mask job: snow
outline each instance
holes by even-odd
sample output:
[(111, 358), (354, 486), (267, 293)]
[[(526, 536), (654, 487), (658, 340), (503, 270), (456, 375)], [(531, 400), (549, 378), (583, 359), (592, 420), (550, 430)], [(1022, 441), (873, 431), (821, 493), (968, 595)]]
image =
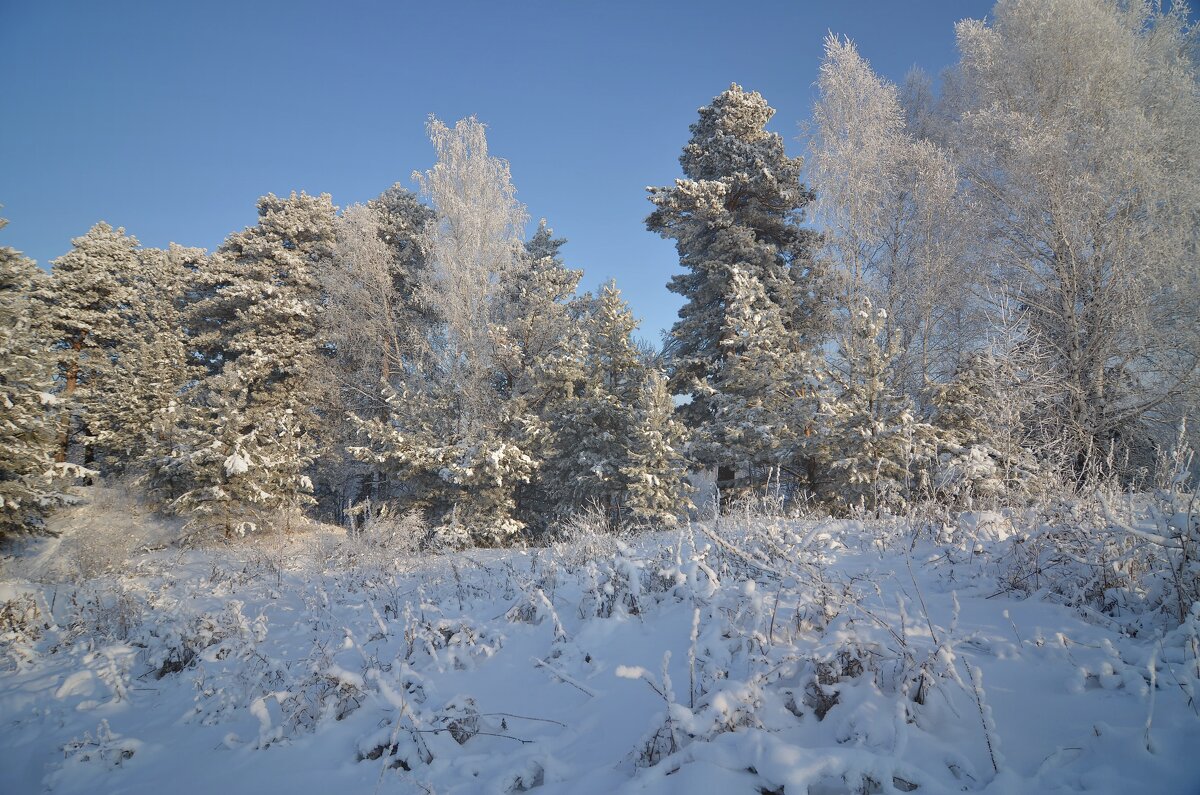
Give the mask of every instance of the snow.
[[(997, 573), (1008, 534), (975, 530), (995, 517), (965, 517), (951, 541), (912, 540), (893, 522), (733, 519), (625, 540), (594, 536), (546, 549), (469, 551), (439, 556), (400, 557), (328, 527), (195, 549), (130, 542), (127, 562), (84, 577), (59, 560), (79, 553), (84, 535), (120, 523), (126, 506), (93, 504), (65, 513), (62, 538), (17, 549), (0, 576), (0, 604), (35, 604), (38, 618), (0, 625), (0, 792), (116, 792), (373, 791), (602, 793), (623, 792), (1195, 792), (1200, 779), (1196, 619), (1174, 630), (1130, 636), (1040, 592), (1026, 598), (1000, 588)], [(127, 521), (126, 534), (160, 539), (164, 529), (145, 518)]]

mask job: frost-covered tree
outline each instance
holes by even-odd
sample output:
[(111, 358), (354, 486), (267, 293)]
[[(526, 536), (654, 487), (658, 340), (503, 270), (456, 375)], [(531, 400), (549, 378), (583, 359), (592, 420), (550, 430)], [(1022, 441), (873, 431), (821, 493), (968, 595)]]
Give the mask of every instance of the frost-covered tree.
[(629, 482), (624, 469), (630, 465), (629, 456), (637, 423), (636, 405), (647, 368), (630, 335), (638, 325), (613, 283), (603, 287), (587, 320), (586, 337), (580, 358), (580, 381), (576, 391), (551, 414), (549, 425), (549, 446), (554, 451), (543, 467), (542, 478), (555, 504), (554, 512), (559, 516), (569, 516), (594, 506), (604, 511), (614, 525), (619, 523)]
[[(193, 375), (183, 320), (183, 311), (192, 275), (205, 257), (203, 250), (173, 245), (167, 250), (139, 249), (135, 268), (121, 276), (132, 296), (125, 314), (127, 322), (124, 337), (113, 351), (113, 366), (97, 376), (96, 392), (103, 395), (104, 411), (96, 413), (90, 428), (98, 456), (104, 461), (106, 474), (135, 471), (145, 474), (157, 458), (174, 454), (175, 425), (181, 417), (179, 403), (184, 386)], [(149, 481), (149, 490), (157, 491), (157, 484)], [(169, 498), (172, 490), (169, 486), (164, 493)]]
[(672, 527), (692, 507), (690, 497), (692, 489), (687, 480), (687, 465), (683, 450), (687, 435), (685, 429), (675, 416), (674, 404), (664, 375), (653, 365), (648, 370), (642, 382), (634, 412), (634, 425), (629, 448), (621, 473), (627, 485), (624, 501), (628, 513), (634, 522), (654, 527)]
[(314, 459), (313, 446), (295, 411), (288, 406), (269, 409), (253, 401), (252, 378), (243, 373), (237, 364), (230, 364), (219, 374), (206, 379), (191, 400), (189, 424), (182, 432), (182, 443), (186, 453), (181, 465), (187, 490), (171, 504), (176, 511), (190, 517), (193, 525), (223, 530), (226, 535), (241, 534), (269, 527), (289, 528), (297, 517), (296, 511), (311, 502), (312, 483), (305, 471)]
[(520, 448), (492, 431), (468, 438), (450, 435), (456, 403), (451, 395), (428, 392), (393, 391), (389, 386), (383, 392), (388, 410), (386, 419), (354, 418), (364, 443), (350, 449), (356, 457), (380, 469), (404, 487), (403, 508), (421, 510), (429, 521), (430, 537), (422, 541), (434, 546), (499, 545), (512, 542), (525, 527), (517, 517), (516, 486), (529, 481), (535, 464)]
[(575, 296), (583, 272), (566, 267), (559, 252), (566, 239), (555, 239), (543, 218), (534, 236), (524, 245), (524, 264), (519, 273), (502, 285), (490, 332), (496, 368), (502, 381), (500, 389), (504, 398), (520, 401), (515, 412), (542, 416), (547, 403), (565, 393), (565, 382), (572, 374), (572, 358), (579, 342), (579, 320), (583, 305)]
[(433, 217), (432, 211), (420, 204), (413, 194), (396, 185), (375, 200), (346, 208), (335, 223), (336, 239), (332, 257), (318, 272), (326, 304), (322, 319), (322, 335), (335, 348), (337, 377), (343, 386), (364, 390), (377, 397), (376, 385), (402, 375), (422, 353), (430, 319), (418, 293), (427, 267), (424, 230)]
[[(63, 488), (63, 477), (72, 473), (67, 465), (55, 464), (54, 457), (58, 444), (51, 408), (56, 399), (51, 395), (54, 363), (47, 340), (41, 337), (34, 325), (35, 307), (34, 296), (45, 277), (35, 264), (10, 247), (0, 247), (0, 536), (38, 530), (48, 510), (69, 500)], [(1, 230), (8, 222), (0, 219)]]
[(1000, 0), (989, 21), (963, 21), (957, 27), (960, 62), (948, 83), (947, 114), (956, 120), (951, 137), (983, 226), (984, 261), (995, 263), (992, 293), (1019, 307), (1026, 335), (1046, 353), (1059, 385), (1055, 435), (1071, 450), (1076, 475), (1082, 477), (1115, 448), (1116, 459), (1145, 464), (1155, 444), (1169, 444), (1176, 416), (1194, 405), (1198, 341), (1197, 238), (1200, 215), (1200, 151), (1195, 144), (1200, 115), (1193, 30), (1189, 29), (1185, 3), (1166, 8), (1149, 0)]
[(902, 351), (896, 336), (885, 341), (886, 310), (875, 309), (865, 296), (851, 314), (848, 338), (840, 343), (838, 356), (827, 371), (832, 387), (824, 399), (817, 455), (825, 471), (821, 491), (828, 502), (843, 509), (874, 510), (902, 508), (918, 490), (926, 487), (925, 478), (935, 451), (931, 426), (918, 420), (911, 400), (904, 394), (898, 383), (897, 367)]
[(369, 444), (354, 449), (359, 458), (381, 467), (414, 490), (409, 502), (425, 509), (437, 536), (449, 543), (509, 544), (525, 526), (518, 515), (517, 490), (529, 481), (536, 464), (516, 440), (526, 409), (520, 397), (520, 374), (503, 368), (525, 358), (520, 344), (509, 344), (512, 320), (528, 318), (529, 310), (518, 310), (519, 282), (533, 280), (537, 270), (520, 241), (526, 213), (516, 199), (507, 162), (489, 155), (484, 126), (473, 118), (459, 121), (453, 129), (433, 118), (427, 127), (439, 159), (431, 170), (414, 175), (434, 207), (435, 219), (426, 226), (425, 245), (429, 260), (418, 287), (418, 294), (434, 320), (426, 335), (429, 356), (413, 366), (402, 389), (388, 388), (386, 418), (355, 417)]
[(1034, 415), (1041, 407), (1034, 393), (1040, 390), (1041, 384), (1032, 382), (1040, 375), (1035, 368), (1021, 366), (1022, 359), (1030, 361), (1022, 352), (986, 350), (969, 354), (947, 382), (932, 387), (930, 423), (934, 431), (939, 455), (931, 486), (941, 498), (960, 505), (973, 505), (977, 500), (990, 501), (1019, 498), (1038, 489), (1041, 468), (1035, 448), (1036, 439), (1029, 429), (1035, 425)]
[(761, 282), (755, 276), (734, 268), (724, 313), (725, 319), (720, 341), (722, 356), (708, 383), (713, 419), (702, 431), (696, 445), (703, 459), (738, 462), (744, 469), (748, 486), (764, 480), (777, 468), (807, 458), (807, 437), (812, 434), (819, 407), (819, 376), (811, 357), (786, 330), (780, 307), (769, 299)]
[(459, 426), (466, 435), (496, 423), (501, 413), (494, 394), (495, 350), (491, 331), (498, 314), (503, 315), (502, 291), (526, 264), (520, 239), (527, 216), (524, 207), (517, 200), (507, 161), (489, 155), (485, 126), (474, 118), (460, 120), (452, 130), (436, 118), (429, 121), (428, 131), (439, 159), (427, 173), (413, 173), (435, 210), (437, 218), (428, 226), (426, 242), (431, 264), (421, 292), (441, 324), (437, 366), (444, 371), (443, 384), (452, 385), (461, 407), (457, 413)]
[(638, 324), (613, 282), (606, 284), (590, 307), (583, 326), (584, 336), (578, 357), (579, 379), (572, 392), (549, 411), (547, 446), (551, 452), (539, 472), (555, 517), (564, 518), (595, 507), (603, 511), (614, 528), (630, 521), (671, 525), (687, 506), (686, 467), (681, 453), (683, 430), (673, 417), (673, 405), (655, 365), (631, 338)]
[[(647, 228), (675, 241), (683, 273), (673, 277), (667, 288), (687, 299), (671, 332), (667, 349), (671, 391), (692, 397), (681, 411), (691, 429), (710, 432), (714, 419), (712, 382), (726, 353), (720, 344), (728, 326), (724, 312), (733, 289), (733, 274), (739, 270), (761, 281), (768, 299), (778, 307), (784, 331), (808, 350), (820, 343), (824, 321), (824, 283), (812, 256), (815, 237), (800, 224), (813, 195), (800, 183), (801, 159), (787, 156), (781, 136), (764, 130), (774, 112), (759, 93), (732, 86), (699, 111), (700, 119), (691, 126), (692, 137), (680, 159), (685, 178), (670, 186), (649, 189), (655, 209), (647, 219)], [(703, 459), (702, 465), (727, 465), (735, 462)]]
[(229, 237), (196, 276), (201, 295), (190, 316), (198, 333), (196, 341), (211, 375), (191, 392), (197, 412), (187, 432), (189, 488), (174, 504), (184, 513), (215, 513), (205, 506), (215, 501), (231, 503), (219, 512), (226, 532), (277, 520), (290, 521), (296, 509), (311, 501), (312, 483), (307, 471), (316, 453), (319, 391), (315, 374), (324, 354), (317, 333), (321, 293), (316, 271), (332, 254), (335, 210), (328, 194), (315, 197), (302, 193), (283, 200), (270, 194), (258, 201), (259, 223)]
[[(117, 350), (129, 337), (130, 311), (136, 298), (127, 276), (140, 268), (137, 252), (138, 240), (100, 221), (83, 236), (72, 240), (72, 250), (52, 262), (52, 279), (41, 295), (44, 324), (57, 352), (62, 416), (56, 460), (65, 462), (81, 430), (85, 439), (92, 434), (92, 426), (103, 428), (108, 425), (108, 396), (99, 388), (102, 380), (116, 378)], [(89, 442), (85, 460), (93, 458)]]
[(422, 231), (434, 214), (411, 193), (396, 185), (375, 200), (346, 208), (335, 222), (336, 239), (332, 257), (319, 272), (326, 307), (321, 317), (321, 336), (331, 349), (330, 365), (318, 371), (329, 409), (324, 416), (325, 449), (315, 478), (317, 490), (327, 509), (336, 516), (348, 505), (370, 500), (375, 505), (389, 496), (385, 475), (369, 464), (352, 458), (346, 448), (357, 445), (356, 427), (347, 416), (384, 417), (388, 411), (379, 390), (384, 383), (398, 389), (427, 354), (430, 314), (417, 295), (426, 263)]
[(960, 195), (958, 167), (945, 149), (919, 136), (928, 126), (930, 91), (916, 74), (906, 84), (907, 109), (897, 87), (877, 76), (851, 42), (831, 35), (826, 40), (813, 115), (815, 132), (810, 142), (810, 176), (817, 193), (815, 217), (824, 234), (824, 255), (834, 264), (840, 280), (843, 305), (853, 308), (863, 296), (887, 312), (886, 334), (902, 337), (906, 350), (897, 366), (907, 392), (918, 399), (930, 383), (950, 375), (961, 351), (970, 345), (971, 278), (981, 275), (965, 266), (972, 226), (965, 198)]
[(507, 407), (509, 434), (536, 464), (533, 478), (518, 487), (517, 500), (520, 518), (533, 529), (542, 528), (554, 513), (552, 477), (543, 465), (551, 454), (551, 420), (569, 400), (583, 377), (581, 353), (586, 347), (586, 325), (584, 321), (591, 298), (575, 294), (583, 272), (566, 267), (559, 251), (567, 240), (554, 237), (543, 218), (535, 234), (524, 244), (526, 263), (522, 275), (504, 286), (499, 312), (491, 332), (495, 350), (499, 391)]

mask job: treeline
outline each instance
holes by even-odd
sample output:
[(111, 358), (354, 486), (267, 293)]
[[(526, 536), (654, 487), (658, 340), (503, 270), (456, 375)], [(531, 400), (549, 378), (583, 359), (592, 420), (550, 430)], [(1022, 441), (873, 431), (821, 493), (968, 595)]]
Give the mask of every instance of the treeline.
[(417, 510), (433, 544), (501, 544), (540, 536), (582, 510), (599, 510), (612, 525), (671, 525), (701, 500), (688, 474), (712, 471), (725, 494), (766, 489), (785, 499), (811, 499), (833, 511), (900, 510), (921, 499), (953, 506), (1007, 502), (1107, 479), (1133, 486), (1149, 480), (1197, 402), (1200, 157), (1195, 35), (1182, 9), (1103, 0), (1001, 1), (990, 23), (959, 23), (960, 63), (942, 77), (940, 92), (918, 71), (897, 87), (876, 76), (848, 40), (827, 40), (806, 161), (786, 155), (783, 138), (765, 129), (774, 112), (760, 95), (733, 85), (700, 111), (680, 160), (684, 178), (650, 191), (649, 229), (677, 242), (681, 270), (667, 285), (686, 300), (660, 354), (634, 341), (635, 322), (614, 284), (585, 295), (545, 221), (529, 240), (506, 162), (491, 156), (479, 121), (428, 125), (438, 162), (418, 178), (421, 196), (396, 185), (374, 200), (337, 211), (328, 195), (261, 198), (257, 222), (209, 253), (192, 248), (146, 249), (122, 230), (98, 223), (45, 273), (10, 248), (0, 249), (0, 530), (35, 530), (77, 477), (128, 478), (163, 509), (230, 534), (292, 524), (306, 513), (348, 524)]

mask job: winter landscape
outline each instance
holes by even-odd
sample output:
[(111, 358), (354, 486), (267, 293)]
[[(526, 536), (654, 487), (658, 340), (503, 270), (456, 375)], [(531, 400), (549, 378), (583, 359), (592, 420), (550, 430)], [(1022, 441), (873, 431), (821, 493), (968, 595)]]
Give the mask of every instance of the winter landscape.
[[(428, 115), (412, 176), (358, 204), (303, 190), (262, 195), (245, 228), (207, 247), (147, 244), (105, 220), (85, 228), (43, 266), (19, 251), (21, 205), (37, 203), (11, 163), (0, 180), (19, 186), (0, 252), (0, 793), (288, 792), (513, 793), (1200, 793), (1200, 434), (1200, 30), (1188, 5), (1128, 0), (1002, 0), (934, 32), (953, 60), (941, 73), (882, 74), (855, 40), (831, 31), (815, 49), (806, 114), (780, 127), (768, 96), (727, 76), (667, 139), (678, 170), (641, 195), (635, 232), (669, 247), (663, 270), (574, 264), (571, 245), (517, 198), (521, 162), (505, 160), (488, 117)], [(660, 339), (634, 308), (668, 301), (621, 287), (624, 277), (672, 295)], [(30, 11), (13, 30), (49, 24)]]

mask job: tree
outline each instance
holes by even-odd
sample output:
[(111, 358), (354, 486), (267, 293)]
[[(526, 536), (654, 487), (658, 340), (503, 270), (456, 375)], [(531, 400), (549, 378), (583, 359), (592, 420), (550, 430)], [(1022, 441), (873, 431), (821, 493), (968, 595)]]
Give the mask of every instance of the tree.
[(983, 226), (984, 261), (993, 262), (991, 293), (1018, 307), (1026, 336), (1046, 353), (1058, 383), (1055, 436), (1070, 450), (1075, 476), (1085, 478), (1111, 453), (1135, 466), (1150, 463), (1155, 447), (1169, 444), (1177, 416), (1195, 406), (1197, 351), (1197, 233), (1200, 216), (1200, 153), (1194, 143), (1200, 115), (1192, 32), (1182, 2), (1166, 9), (1148, 0), (1052, 0), (1000, 0), (989, 23), (965, 20), (957, 26), (960, 62), (950, 80), (946, 114), (956, 120), (951, 137)]
[(909, 106), (904, 108), (898, 88), (877, 76), (849, 40), (828, 35), (818, 83), (819, 95), (813, 109), (814, 133), (810, 142), (810, 174), (817, 192), (816, 217), (824, 233), (824, 253), (834, 265), (840, 281), (842, 306), (855, 308), (864, 296), (887, 312), (886, 336), (900, 335), (905, 352), (897, 365), (905, 392), (918, 400), (932, 383), (949, 376), (962, 352), (973, 342), (969, 320), (973, 301), (970, 288), (980, 274), (965, 266), (970, 243), (971, 217), (965, 198), (960, 194), (958, 167), (948, 150), (919, 136), (930, 128), (929, 89), (919, 74), (911, 75), (904, 90)]
[[(777, 306), (784, 331), (806, 350), (822, 342), (825, 285), (812, 255), (815, 237), (800, 224), (813, 194), (800, 183), (801, 159), (786, 156), (781, 137), (763, 129), (774, 113), (760, 94), (733, 85), (699, 111), (700, 119), (691, 126), (692, 137), (679, 160), (686, 176), (672, 187), (650, 188), (650, 200), (656, 207), (647, 219), (647, 228), (674, 240), (684, 272), (671, 278), (668, 288), (687, 299), (671, 332), (667, 350), (671, 391), (692, 398), (680, 411), (692, 430), (710, 431), (714, 420), (714, 380), (725, 355), (721, 342), (728, 329), (725, 314), (733, 289), (734, 272), (743, 272), (761, 282), (768, 300)], [(702, 456), (698, 462), (705, 465), (738, 464)], [(732, 477), (732, 470), (725, 469), (724, 478)]]
[[(184, 385), (193, 377), (182, 315), (192, 274), (206, 258), (203, 250), (172, 245), (168, 250), (142, 249), (137, 252), (136, 267), (120, 276), (130, 293), (124, 336), (112, 351), (112, 366), (97, 374), (95, 393), (104, 395), (104, 412), (95, 412), (90, 428), (94, 444), (108, 474), (136, 471), (144, 475), (158, 458), (171, 456), (175, 438), (175, 426), (181, 415), (178, 407)], [(146, 485), (155, 492), (158, 488), (156, 473)], [(172, 485), (166, 485), (165, 497), (174, 497)]]
[(994, 502), (1036, 492), (1042, 472), (1037, 453), (1045, 461), (1052, 451), (1035, 451), (1037, 440), (1035, 415), (1043, 408), (1037, 396), (1045, 392), (1044, 374), (1028, 352), (992, 349), (973, 353), (966, 357), (949, 381), (932, 387), (930, 422), (936, 438), (938, 461), (932, 487), (943, 500), (965, 507), (972, 507), (977, 499)]
[(496, 546), (512, 542), (525, 527), (517, 517), (516, 486), (529, 481), (535, 463), (518, 447), (491, 430), (469, 438), (447, 435), (457, 403), (450, 394), (397, 392), (386, 386), (384, 392), (388, 411), (386, 419), (351, 417), (369, 444), (350, 448), (354, 456), (375, 466), (406, 486), (405, 508), (422, 510), (430, 524), (430, 537), (423, 541), (432, 546), (461, 547), (471, 545)]
[(139, 304), (143, 311), (139, 332), (127, 353), (128, 364), (124, 369), (132, 381), (129, 392), (137, 398), (128, 405), (129, 417), (123, 424), (127, 455), (132, 458), (142, 485), (149, 494), (166, 505), (178, 498), (186, 487), (185, 450), (183, 446), (183, 430), (190, 421), (191, 409), (185, 393), (199, 375), (199, 366), (192, 356), (186, 321), (195, 274), (205, 266), (207, 255), (204, 250), (171, 244), (167, 250), (149, 249), (141, 251), (142, 273)]
[(567, 240), (554, 237), (544, 218), (535, 233), (524, 245), (525, 271), (502, 287), (500, 309), (491, 331), (498, 371), (500, 397), (505, 401), (508, 431), (515, 443), (533, 459), (535, 466), (531, 480), (518, 486), (516, 499), (520, 518), (534, 532), (544, 529), (555, 513), (553, 476), (545, 466), (553, 447), (551, 422), (578, 389), (583, 376), (581, 352), (587, 347), (585, 321), (592, 297), (575, 295), (583, 271), (567, 268), (559, 252)]
[[(742, 462), (746, 469), (745, 485), (752, 485), (765, 474), (768, 479), (773, 469), (807, 458), (807, 438), (812, 432), (819, 407), (819, 377), (808, 353), (800, 348), (796, 339), (787, 333), (780, 308), (770, 299), (758, 278), (734, 268), (720, 342), (723, 356), (708, 384), (713, 417), (696, 441), (703, 458)], [(807, 480), (807, 473), (793, 472)]]
[(936, 451), (931, 427), (917, 419), (911, 400), (898, 387), (897, 367), (902, 351), (896, 337), (884, 342), (885, 310), (876, 310), (865, 296), (851, 315), (847, 339), (841, 342), (837, 359), (828, 372), (833, 388), (824, 401), (818, 454), (826, 474), (823, 492), (827, 501), (843, 509), (874, 510), (902, 508), (924, 486), (929, 464)]
[[(52, 262), (52, 279), (41, 297), (46, 326), (53, 338), (58, 361), (62, 413), (56, 461), (66, 462), (78, 430), (90, 436), (94, 427), (103, 429), (108, 423), (108, 401), (98, 387), (103, 380), (117, 378), (117, 349), (129, 338), (130, 310), (135, 300), (127, 276), (140, 268), (137, 252), (138, 240), (100, 221), (83, 236), (72, 240), (73, 250)], [(90, 462), (94, 453), (89, 440), (85, 459)]]
[(683, 447), (687, 432), (675, 418), (674, 404), (667, 387), (666, 379), (656, 367), (651, 367), (643, 379), (635, 407), (633, 431), (629, 450), (621, 474), (626, 483), (625, 505), (633, 521), (654, 527), (673, 527), (692, 506), (689, 496), (692, 489), (686, 478), (687, 471)]
[[(54, 363), (46, 340), (40, 337), (34, 326), (34, 296), (45, 277), (35, 264), (10, 247), (0, 247), (0, 404), (3, 408), (0, 418), (0, 537), (40, 529), (47, 511), (70, 500), (62, 485), (65, 476), (79, 473), (78, 469), (53, 462), (58, 444), (50, 410), (56, 400), (51, 394)], [(0, 218), (0, 229), (8, 223)]]
[(576, 390), (555, 409), (549, 420), (549, 447), (553, 451), (543, 467), (543, 479), (552, 497), (553, 513), (560, 518), (570, 516), (593, 506), (603, 510), (613, 527), (619, 524), (629, 482), (625, 469), (631, 465), (629, 458), (637, 423), (636, 408), (646, 368), (630, 336), (637, 324), (613, 282), (603, 287), (587, 320), (586, 337), (579, 358), (580, 381)]
[(317, 374), (330, 409), (324, 416), (323, 433), (327, 440), (316, 480), (317, 492), (335, 503), (328, 508), (337, 516), (346, 505), (370, 499), (375, 505), (388, 498), (390, 489), (381, 471), (348, 455), (347, 448), (355, 445), (356, 427), (347, 416), (385, 417), (388, 411), (379, 390), (384, 383), (397, 390), (428, 355), (428, 336), (433, 322), (428, 308), (417, 294), (427, 266), (423, 238), (424, 228), (434, 213), (419, 203), (413, 194), (395, 185), (375, 200), (346, 208), (336, 222), (333, 256), (318, 272), (326, 306), (321, 318), (321, 337), (331, 349), (331, 362)]
[(537, 274), (520, 241), (526, 213), (516, 199), (507, 162), (489, 155), (484, 126), (473, 118), (459, 121), (453, 129), (433, 118), (427, 127), (439, 159), (428, 172), (414, 174), (437, 214), (426, 228), (425, 243), (430, 265), (424, 272), (417, 293), (435, 321), (426, 334), (429, 357), (413, 366), (402, 389), (386, 388), (387, 417), (353, 419), (372, 444), (354, 449), (357, 456), (412, 484), (413, 503), (425, 509), (438, 536), (453, 544), (473, 543), (493, 546), (510, 543), (525, 526), (517, 514), (517, 490), (530, 480), (536, 463), (516, 441), (527, 408), (521, 398), (522, 376), (514, 363), (528, 362), (519, 340), (512, 341), (511, 320), (528, 316), (516, 306), (521, 283)]
[[(258, 201), (259, 224), (230, 236), (197, 276), (202, 297), (195, 304), (191, 317), (198, 332), (196, 342), (211, 375), (191, 393), (198, 412), (186, 433), (190, 487), (175, 503), (182, 512), (220, 515), (225, 532), (243, 531), (280, 519), (289, 524), (296, 510), (311, 502), (312, 483), (307, 471), (317, 452), (318, 393), (315, 372), (324, 353), (317, 335), (320, 295), (317, 268), (332, 255), (334, 208), (328, 195), (314, 197), (302, 193), (283, 200), (270, 194)], [(206, 506), (229, 503), (219, 511)]]
[(500, 409), (494, 395), (495, 351), (490, 331), (497, 316), (503, 314), (500, 291), (517, 277), (517, 270), (525, 264), (520, 240), (527, 214), (516, 198), (507, 162), (489, 155), (485, 126), (472, 117), (458, 122), (453, 130), (433, 117), (427, 127), (439, 159), (431, 170), (413, 175), (434, 206), (436, 218), (427, 228), (427, 247), (432, 265), (421, 287), (423, 297), (435, 313), (441, 327), (436, 366), (443, 371), (442, 381), (459, 394), (458, 426), (466, 435), (498, 422)]

